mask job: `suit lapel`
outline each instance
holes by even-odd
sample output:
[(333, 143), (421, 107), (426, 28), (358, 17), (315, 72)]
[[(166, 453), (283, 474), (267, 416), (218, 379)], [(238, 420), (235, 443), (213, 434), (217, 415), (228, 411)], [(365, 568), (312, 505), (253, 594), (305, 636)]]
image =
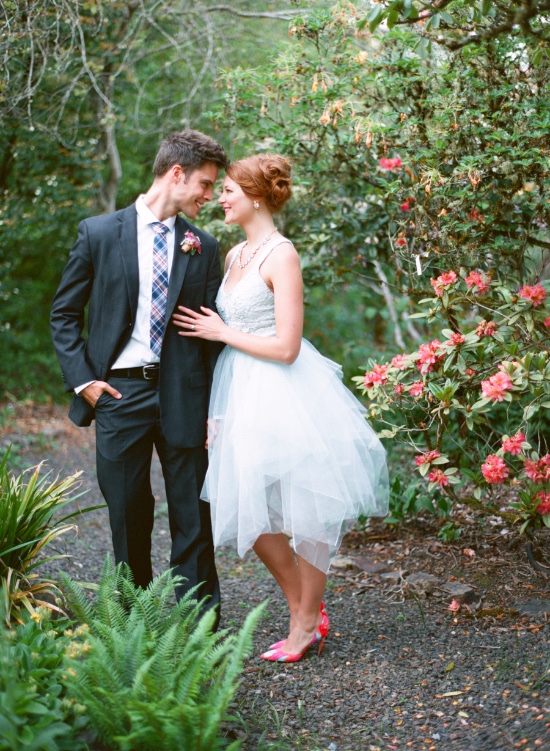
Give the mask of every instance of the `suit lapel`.
[(189, 254), (183, 253), (180, 247), (185, 232), (188, 228), (187, 224), (182, 218), (177, 216), (175, 226), (175, 238), (174, 253), (169, 282), (166, 315), (166, 320), (168, 320), (172, 313), (179, 295), (182, 286), (189, 261)]
[(132, 317), (134, 322), (136, 318), (139, 291), (139, 270), (138, 255), (137, 232), (137, 214), (135, 206), (130, 206), (121, 214), (120, 221), (120, 249), (124, 268), (126, 276), (126, 282)]

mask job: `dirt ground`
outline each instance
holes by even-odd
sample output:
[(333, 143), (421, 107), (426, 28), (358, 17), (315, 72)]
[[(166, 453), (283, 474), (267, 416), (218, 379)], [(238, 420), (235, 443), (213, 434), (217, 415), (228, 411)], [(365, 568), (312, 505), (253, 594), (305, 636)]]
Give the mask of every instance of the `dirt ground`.
[[(349, 533), (329, 578), (326, 598), (332, 629), (322, 657), (312, 655), (291, 666), (264, 664), (254, 656), (247, 662), (234, 707), (234, 718), (226, 728), (229, 737), (242, 739), (244, 749), (303, 749), (307, 751), (414, 749), (420, 751), (505, 751), (515, 749), (550, 751), (550, 571), (533, 569), (526, 554), (526, 540), (496, 518), (482, 519), (458, 508), (451, 519), (462, 531), (456, 541), (444, 542), (436, 537), (442, 522), (428, 516), (393, 528), (378, 520)], [(64, 476), (82, 470), (82, 507), (102, 503), (95, 477), (94, 429), (78, 429), (67, 420), (65, 406), (5, 405), (0, 405), (0, 448), (12, 445), (11, 466), (16, 472), (45, 459), (47, 468)], [(260, 624), (255, 635), (255, 655), (285, 634), (285, 607), (279, 592), (252, 553), (240, 560), (232, 550), (221, 550), (218, 557), (223, 599), (222, 627), (237, 628), (248, 610), (269, 597), (267, 616)], [(105, 510), (83, 514), (78, 534), (66, 538), (60, 551), (70, 555), (61, 564), (75, 579), (96, 581), (105, 555), (110, 549), (110, 532)], [(158, 501), (153, 546), (153, 563), (157, 574), (166, 567), (169, 534), (160, 467), (155, 461), (152, 472), (153, 490)], [(550, 529), (538, 534), (535, 549), (550, 559)]]

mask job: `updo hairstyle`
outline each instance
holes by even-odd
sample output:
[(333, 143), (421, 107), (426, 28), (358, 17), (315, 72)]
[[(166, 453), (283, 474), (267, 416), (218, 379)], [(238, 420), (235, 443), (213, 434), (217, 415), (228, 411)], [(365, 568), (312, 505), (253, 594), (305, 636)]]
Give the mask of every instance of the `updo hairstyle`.
[(291, 166), (289, 161), (283, 156), (276, 154), (261, 154), (248, 157), (233, 163), (226, 169), (226, 174), (240, 186), (245, 194), (252, 199), (264, 199), (268, 208), (273, 214), (279, 211), (291, 196)]

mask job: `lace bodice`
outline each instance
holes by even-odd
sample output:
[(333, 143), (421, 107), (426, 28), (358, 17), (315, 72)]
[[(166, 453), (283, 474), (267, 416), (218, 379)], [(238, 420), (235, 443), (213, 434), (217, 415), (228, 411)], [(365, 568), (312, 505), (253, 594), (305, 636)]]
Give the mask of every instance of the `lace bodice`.
[(226, 283), (233, 265), (239, 252), (236, 252), (224, 277), (217, 296), (216, 303), (219, 314), (227, 325), (233, 328), (260, 336), (274, 336), (276, 332), (274, 305), (274, 294), (265, 282), (260, 273), (261, 265), (274, 248), (288, 240), (284, 239), (266, 251), (241, 280), (228, 290), (226, 290)]

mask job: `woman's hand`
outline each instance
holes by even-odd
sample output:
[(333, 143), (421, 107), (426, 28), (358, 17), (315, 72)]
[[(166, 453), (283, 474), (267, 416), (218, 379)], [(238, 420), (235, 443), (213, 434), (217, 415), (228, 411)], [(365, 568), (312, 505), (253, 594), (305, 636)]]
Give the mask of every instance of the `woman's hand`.
[(202, 338), (211, 341), (224, 341), (223, 334), (228, 328), (219, 315), (208, 308), (201, 306), (202, 314), (182, 306), (178, 306), (179, 313), (174, 313), (172, 317), (172, 322), (182, 329), (177, 333), (182, 336)]

